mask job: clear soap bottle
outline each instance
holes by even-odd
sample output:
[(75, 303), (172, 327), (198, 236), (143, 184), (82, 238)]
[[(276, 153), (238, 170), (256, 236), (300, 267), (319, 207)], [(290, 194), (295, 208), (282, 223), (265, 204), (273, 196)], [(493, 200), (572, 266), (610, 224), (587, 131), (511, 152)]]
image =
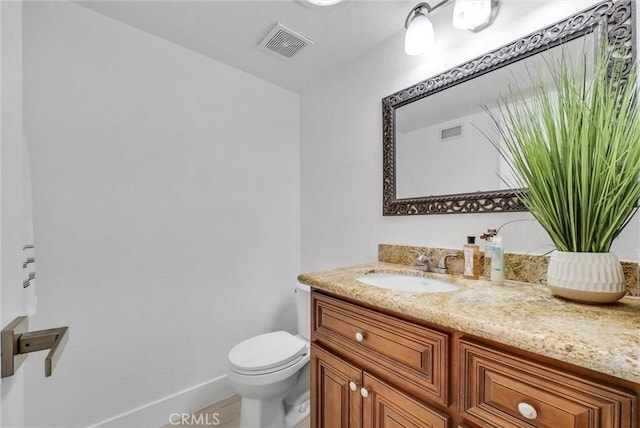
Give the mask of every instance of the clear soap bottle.
[(488, 229), (488, 231), (480, 236), (480, 240), (481, 239), (485, 240), (484, 251), (484, 263), (482, 269), (484, 273), (484, 277), (489, 280), (491, 275), (491, 264), (493, 253), (493, 244), (492, 239), (497, 233), (496, 229)]
[(502, 237), (497, 235), (492, 237), (493, 251), (491, 263), (491, 282), (495, 284), (502, 285), (505, 279), (504, 262), (504, 255), (503, 242)]
[(480, 255), (479, 246), (475, 244), (475, 236), (467, 236), (467, 244), (463, 248), (464, 262), (464, 266), (463, 277), (470, 279), (479, 279), (480, 269)]

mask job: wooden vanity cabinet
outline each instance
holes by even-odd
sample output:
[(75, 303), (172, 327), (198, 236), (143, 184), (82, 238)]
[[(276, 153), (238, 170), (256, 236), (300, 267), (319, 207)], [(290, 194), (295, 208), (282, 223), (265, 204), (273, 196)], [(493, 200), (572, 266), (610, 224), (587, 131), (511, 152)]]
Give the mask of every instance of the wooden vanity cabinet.
[(393, 386), (364, 371), (316, 345), (312, 345), (312, 419), (314, 428), (352, 428), (356, 427), (377, 428), (405, 427), (410, 428), (448, 428), (448, 416), (409, 396)]
[(311, 360), (312, 426), (319, 428), (380, 428), (385, 427), (448, 428), (450, 417), (445, 413), (435, 408), (434, 404), (446, 408), (449, 400), (448, 392), (449, 338), (448, 334), (436, 331), (317, 293), (313, 293), (312, 305), (312, 343)]
[(314, 291), (312, 297), (311, 396), (312, 400), (311, 419), (313, 428), (441, 427), (445, 428), (526, 427), (549, 428), (640, 428), (638, 398), (640, 386), (601, 375), (593, 375), (600, 381), (565, 370), (567, 364), (552, 365), (524, 357), (504, 346), (496, 347), (458, 332), (446, 333), (388, 315)]
[(312, 299), (312, 342), (321, 345), (325, 348), (354, 362), (361, 368), (393, 384), (401, 384), (406, 391), (418, 398), (428, 400), (446, 407), (449, 403), (449, 346), (450, 338), (447, 333), (440, 332), (328, 296), (315, 292)]

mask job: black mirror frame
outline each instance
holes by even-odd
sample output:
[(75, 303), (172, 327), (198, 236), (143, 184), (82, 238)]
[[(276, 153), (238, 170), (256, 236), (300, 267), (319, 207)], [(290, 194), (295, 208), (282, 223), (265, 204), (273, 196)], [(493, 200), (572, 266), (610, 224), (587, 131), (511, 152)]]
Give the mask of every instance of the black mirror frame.
[(396, 109), (405, 105), (548, 49), (582, 36), (592, 31), (598, 31), (607, 37), (611, 48), (625, 56), (625, 61), (634, 61), (635, 57), (634, 29), (635, 25), (634, 5), (631, 0), (611, 0), (600, 2), (589, 8), (501, 47), (382, 99), (383, 131), (383, 215), (414, 215), (527, 211), (514, 191), (505, 190), (400, 199), (396, 199), (395, 130), (395, 121)]

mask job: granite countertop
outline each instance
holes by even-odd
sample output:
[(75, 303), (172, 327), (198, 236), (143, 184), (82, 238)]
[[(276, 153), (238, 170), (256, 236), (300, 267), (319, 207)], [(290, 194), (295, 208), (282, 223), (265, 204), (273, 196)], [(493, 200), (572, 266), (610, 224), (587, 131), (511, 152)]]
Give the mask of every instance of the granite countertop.
[[(474, 335), (517, 348), (631, 381), (640, 384), (640, 297), (625, 297), (615, 304), (597, 306), (575, 303), (552, 296), (547, 286), (506, 280), (504, 285), (496, 285), (484, 280), (468, 280), (459, 275), (441, 275), (421, 272), (411, 267), (381, 262), (369, 264), (299, 275), (298, 280), (304, 284), (383, 309)], [(359, 282), (355, 278), (360, 275), (373, 272), (398, 273), (452, 280), (462, 286), (459, 291), (448, 293), (418, 293), (388, 290)]]

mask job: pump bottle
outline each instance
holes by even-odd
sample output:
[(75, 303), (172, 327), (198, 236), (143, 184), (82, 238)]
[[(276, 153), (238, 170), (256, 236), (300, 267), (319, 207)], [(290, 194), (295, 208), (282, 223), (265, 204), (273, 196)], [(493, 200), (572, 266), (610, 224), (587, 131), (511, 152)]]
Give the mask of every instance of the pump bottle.
[(475, 236), (467, 236), (467, 244), (463, 246), (464, 262), (464, 266), (463, 277), (470, 279), (479, 279), (480, 265), (480, 255), (479, 246), (475, 244)]
[(491, 238), (492, 240), (492, 246), (493, 252), (491, 262), (491, 282), (499, 285), (503, 284), (505, 278), (504, 267), (504, 257), (503, 240), (501, 236), (496, 235)]

